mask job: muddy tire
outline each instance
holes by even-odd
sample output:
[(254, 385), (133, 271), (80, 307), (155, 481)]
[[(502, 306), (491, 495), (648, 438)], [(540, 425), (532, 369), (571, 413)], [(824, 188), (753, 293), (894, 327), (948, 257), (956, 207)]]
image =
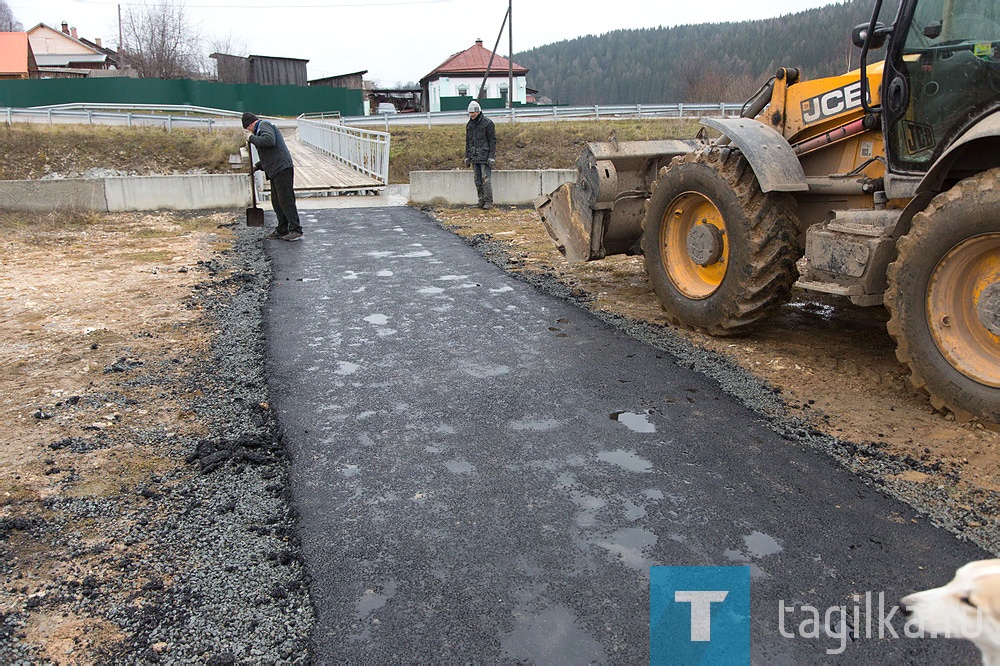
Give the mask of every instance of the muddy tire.
[(800, 256), (794, 198), (784, 193), (762, 193), (757, 178), (744, 157), (729, 149), (695, 152), (675, 159), (669, 167), (661, 168), (646, 207), (641, 244), (649, 277), (669, 319), (674, 323), (721, 336), (741, 334), (770, 317), (787, 299), (797, 275), (796, 262)]
[(924, 211), (915, 215), (909, 232), (898, 242), (897, 257), (888, 269), (888, 288), (884, 299), (891, 315), (887, 330), (897, 343), (897, 359), (909, 369), (912, 384), (930, 397), (931, 404), (941, 412), (951, 412), (963, 422), (974, 416), (992, 423), (1000, 423), (1000, 169), (994, 169), (969, 178), (935, 197)]

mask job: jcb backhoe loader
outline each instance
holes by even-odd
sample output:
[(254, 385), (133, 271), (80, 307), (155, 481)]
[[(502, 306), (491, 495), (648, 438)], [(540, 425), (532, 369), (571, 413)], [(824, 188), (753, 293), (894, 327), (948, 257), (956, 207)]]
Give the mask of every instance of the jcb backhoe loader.
[[(903, 0), (889, 27), (882, 23), (882, 0), (876, 0), (870, 21), (854, 29), (853, 41), (861, 50), (861, 69), (840, 76), (804, 81), (796, 69), (782, 68), (745, 107), (740, 118), (702, 120), (722, 137), (698, 142), (611, 142), (590, 144), (578, 162), (578, 178), (537, 203), (539, 215), (559, 248), (571, 262), (593, 260), (615, 253), (642, 252), (647, 272), (667, 314), (674, 323), (720, 335), (739, 334), (768, 318), (787, 300), (793, 287), (842, 296), (861, 306), (885, 304), (891, 314), (888, 329), (897, 344), (897, 357), (937, 409), (1000, 424), (1000, 4), (995, 0)], [(869, 63), (870, 53), (885, 47), (884, 60)]]

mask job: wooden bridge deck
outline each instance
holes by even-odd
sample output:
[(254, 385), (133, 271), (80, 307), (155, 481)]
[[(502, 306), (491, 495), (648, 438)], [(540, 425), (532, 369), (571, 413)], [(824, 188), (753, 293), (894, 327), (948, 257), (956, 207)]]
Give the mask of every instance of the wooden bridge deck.
[[(285, 141), (293, 160), (295, 172), (295, 193), (353, 193), (370, 191), (374, 192), (384, 188), (383, 184), (372, 178), (299, 141), (295, 131), (284, 133)], [(265, 178), (264, 184), (265, 192), (269, 190), (270, 184)]]

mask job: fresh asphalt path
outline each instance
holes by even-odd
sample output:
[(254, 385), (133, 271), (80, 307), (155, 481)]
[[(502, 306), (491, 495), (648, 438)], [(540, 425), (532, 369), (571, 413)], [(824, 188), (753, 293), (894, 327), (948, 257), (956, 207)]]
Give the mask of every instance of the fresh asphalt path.
[[(879, 593), (890, 608), (906, 592), (944, 583), (963, 562), (988, 556), (928, 523), (911, 508), (868, 487), (821, 454), (780, 437), (706, 376), (680, 367), (668, 353), (637, 341), (568, 302), (550, 296), (506, 274), (418, 209), (385, 207), (304, 211), (305, 240), (296, 243), (268, 242), (275, 280), (265, 314), (270, 389), (291, 456), (291, 484), (317, 617), (312, 646), (315, 663), (473, 662), (642, 663), (648, 661), (648, 575), (650, 565), (750, 565), (752, 576), (752, 650), (754, 663), (839, 663), (975, 662), (977, 652), (964, 641), (894, 638), (885, 626), (879, 639)], [(811, 610), (842, 606), (861, 609), (859, 627), (840, 655), (835, 627), (811, 624)], [(785, 604), (784, 632), (814, 637), (785, 638), (779, 632), (779, 602)], [(874, 604), (869, 618), (864, 600), (868, 591)]]

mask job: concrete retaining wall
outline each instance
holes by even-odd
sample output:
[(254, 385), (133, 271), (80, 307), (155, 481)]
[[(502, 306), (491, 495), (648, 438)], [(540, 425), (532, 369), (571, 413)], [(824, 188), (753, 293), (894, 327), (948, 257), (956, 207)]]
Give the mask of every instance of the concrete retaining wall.
[(56, 210), (83, 211), (108, 211), (103, 180), (95, 179), (73, 179), (71, 180), (34, 180), (0, 181), (0, 210), (39, 212), (48, 212)]
[[(442, 171), (415, 171), (410, 173), (410, 203), (420, 205), (476, 205), (478, 201), (472, 169)], [(501, 205), (531, 205), (537, 197), (557, 189), (562, 183), (576, 181), (576, 170), (495, 170), (492, 175), (494, 203)]]
[[(250, 202), (248, 177), (241, 174), (212, 175), (148, 176), (95, 179), (64, 179), (21, 181), (0, 181), (0, 210), (43, 212), (62, 210), (111, 212), (167, 209), (190, 210), (247, 207)], [(409, 202), (418, 205), (476, 205), (477, 197), (472, 170), (467, 169), (443, 171), (416, 171), (410, 173)], [(563, 183), (575, 181), (576, 170), (498, 170), (493, 172), (494, 203), (501, 205), (532, 205), (535, 199), (556, 189)]]
[(0, 181), (0, 210), (46, 212), (60, 210), (112, 212), (167, 209), (188, 210), (246, 207), (251, 202), (247, 175), (196, 175), (129, 177), (97, 179), (64, 179), (21, 181)]

